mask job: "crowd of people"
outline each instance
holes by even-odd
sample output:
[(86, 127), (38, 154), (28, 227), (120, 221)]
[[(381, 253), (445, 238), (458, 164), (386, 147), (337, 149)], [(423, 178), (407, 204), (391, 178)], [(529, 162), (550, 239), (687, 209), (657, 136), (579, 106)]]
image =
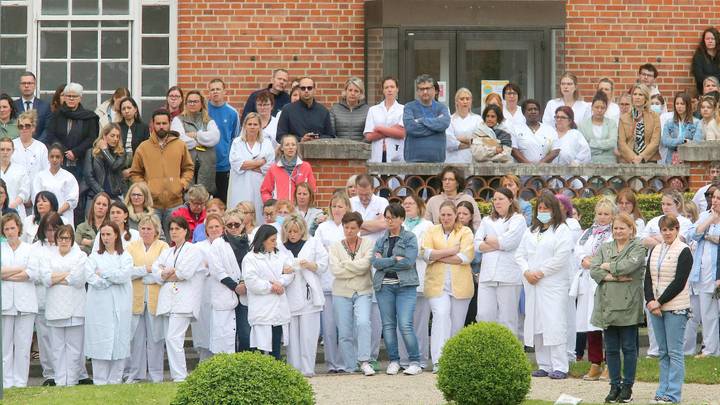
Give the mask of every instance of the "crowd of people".
[[(522, 99), (521, 88), (513, 83), (486, 98), (481, 115), (472, 111), (472, 93), (466, 89), (457, 90), (454, 114), (435, 100), (437, 82), (426, 74), (416, 78), (416, 101), (398, 104), (398, 80), (390, 77), (382, 82), (383, 101), (371, 108), (365, 103), (363, 81), (352, 77), (345, 84), (340, 101), (328, 109), (314, 99), (315, 81), (305, 76), (290, 84), (287, 70), (276, 69), (267, 88), (252, 92), (241, 114), (226, 101), (224, 81), (210, 80), (207, 92), (170, 87), (166, 105), (144, 124), (129, 90), (120, 88), (93, 113), (81, 106), (82, 84), (59, 85), (50, 105), (35, 96), (35, 75), (27, 71), (20, 78), (21, 99), (0, 95), (0, 189), (2, 253), (3, 386), (26, 387), (34, 334), (46, 385), (105, 384), (163, 380), (163, 357), (167, 355), (172, 381), (183, 381), (187, 375), (184, 341), (188, 328), (201, 360), (218, 353), (258, 350), (280, 359), (285, 345), (288, 362), (307, 376), (314, 375), (318, 344), (321, 340), (329, 373), (377, 373), (381, 338), (388, 352), (387, 374), (437, 372), (444, 343), (471, 321), (492, 321), (504, 325), (537, 354), (535, 377), (567, 378), (569, 363), (587, 354), (592, 366), (585, 379), (597, 380), (607, 371), (611, 386), (608, 402), (630, 401), (638, 352), (638, 325), (648, 320), (651, 344), (649, 355), (660, 357), (660, 385), (654, 402), (679, 403), (683, 378), (683, 354), (696, 354), (695, 334), (702, 323), (703, 343), (699, 357), (720, 356), (718, 239), (720, 235), (720, 182), (707, 185), (689, 203), (675, 190), (662, 193), (662, 215), (645, 221), (629, 188), (596, 203), (592, 227), (583, 230), (569, 198), (544, 190), (533, 206), (519, 195), (520, 178), (508, 173), (492, 196), (492, 213), (484, 217), (466, 190), (463, 170), (448, 165), (439, 174), (442, 192), (426, 200), (411, 192), (396, 204), (376, 194), (371, 176), (353, 175), (345, 189), (335, 191), (327, 208), (315, 206), (316, 179), (311, 165), (300, 157), (299, 143), (334, 137), (370, 142), (372, 162), (553, 162), (557, 163), (676, 162), (679, 143), (719, 139), (717, 76), (703, 77), (702, 98), (679, 93), (665, 106), (654, 81), (659, 72), (648, 63), (640, 67), (638, 81), (615, 105), (612, 79), (602, 78), (591, 104), (579, 99), (576, 76), (566, 72), (560, 82), (560, 97), (546, 103)], [(704, 33), (698, 52), (715, 60), (719, 33), (711, 28)], [(92, 359), (92, 381), (86, 369), (85, 358)]]

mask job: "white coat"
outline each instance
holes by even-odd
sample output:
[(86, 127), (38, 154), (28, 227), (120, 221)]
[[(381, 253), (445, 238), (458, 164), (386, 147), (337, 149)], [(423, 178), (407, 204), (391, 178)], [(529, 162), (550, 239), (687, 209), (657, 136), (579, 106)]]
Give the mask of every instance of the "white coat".
[(484, 217), (475, 235), (474, 242), (475, 250), (478, 251), (480, 243), (488, 236), (495, 236), (498, 240), (500, 249), (482, 254), (481, 269), (479, 275), (479, 282), (499, 282), (507, 284), (522, 285), (522, 275), (515, 257), (515, 252), (520, 244), (527, 229), (526, 221), (522, 214), (516, 212), (509, 219), (499, 218), (494, 220), (489, 216)]
[[(259, 191), (265, 176), (270, 167), (274, 162), (275, 153), (271, 142), (265, 139), (255, 143), (252, 148), (240, 137), (236, 137), (231, 144), (229, 153), (230, 173), (229, 177), (228, 204), (229, 207), (235, 207), (239, 202), (246, 201), (252, 202), (255, 208), (256, 218), (256, 223), (263, 224), (263, 202)], [(261, 167), (259, 172), (251, 170), (245, 170), (241, 168), (245, 161), (265, 159), (266, 164)]]
[[(611, 235), (599, 241), (600, 235), (590, 235), (583, 245), (579, 241), (575, 244), (574, 253), (574, 260), (572, 269), (575, 271), (571, 284), (569, 294), (572, 299), (577, 299), (576, 323), (576, 328), (577, 332), (601, 331), (603, 329), (593, 326), (590, 321), (594, 307), (594, 297), (597, 287), (597, 283), (591, 278), (589, 269), (583, 269), (581, 265), (582, 259), (587, 256), (594, 256), (593, 247), (613, 240)], [(589, 228), (586, 232), (592, 232)]]
[(132, 305), (132, 288), (131, 277), (133, 264), (132, 257), (125, 251), (122, 255), (106, 253), (101, 254), (94, 252), (88, 257), (85, 268), (85, 277), (88, 284), (85, 317), (85, 356), (95, 359), (104, 360), (117, 360), (124, 359), (130, 356)]
[[(30, 185), (32, 188), (32, 181), (39, 172), (49, 168), (48, 153), (47, 147), (43, 142), (33, 139), (27, 148), (23, 145), (20, 138), (16, 138), (13, 140), (14, 150), (11, 160), (14, 163), (24, 166), (27, 170)], [(34, 195), (34, 191), (31, 189), (31, 195)]]
[(242, 272), (240, 266), (237, 262), (234, 252), (230, 244), (222, 237), (213, 241), (210, 252), (210, 264), (209, 268), (210, 276), (207, 281), (210, 286), (210, 291), (211, 297), (210, 302), (213, 310), (222, 311), (232, 310), (236, 308), (239, 302), (247, 307), (247, 295), (238, 296), (235, 291), (231, 290), (220, 281), (229, 276), (235, 283), (243, 280)]
[[(418, 253), (416, 261), (416, 268), (418, 276), (419, 284), (417, 288), (417, 293), (423, 293), (424, 289), (424, 281), (428, 263), (424, 260), (423, 238), (427, 230), (431, 228), (434, 224), (429, 220), (422, 218), (418, 224), (411, 231), (416, 237), (418, 245)], [(338, 240), (344, 239), (342, 237)]]
[(291, 317), (288, 300), (286, 294), (277, 295), (271, 292), (271, 281), (278, 281), (286, 288), (293, 279), (293, 274), (282, 274), (283, 266), (292, 266), (292, 262), (286, 255), (278, 253), (248, 253), (243, 260), (242, 265), (244, 279), (247, 287), (248, 303), (248, 321), (251, 326), (259, 325), (276, 326), (289, 324)]
[(49, 169), (39, 172), (34, 179), (32, 188), (33, 192), (33, 202), (36, 195), (41, 191), (50, 191), (55, 195), (58, 201), (58, 207), (62, 207), (64, 203), (68, 203), (70, 208), (61, 215), (64, 223), (75, 227), (73, 210), (77, 207), (79, 198), (79, 186), (75, 177), (69, 172), (64, 169), (60, 168), (56, 174), (52, 174)]
[[(326, 251), (329, 251), (330, 246), (335, 243), (344, 239), (344, 233), (342, 224), (336, 224), (332, 218), (329, 218), (319, 225), (315, 232), (314, 238), (321, 242)], [(334, 277), (331, 271), (326, 271), (320, 275), (323, 291), (326, 294), (331, 294)]]
[(192, 324), (193, 331), (192, 336), (195, 347), (210, 348), (210, 335), (212, 328), (212, 313), (210, 283), (211, 278), (209, 272), (211, 256), (211, 241), (207, 239), (195, 244), (202, 253), (201, 271), (195, 277), (202, 279), (202, 291), (200, 301), (199, 315)]
[[(87, 256), (77, 245), (73, 245), (72, 249), (64, 256), (56, 249), (43, 257), (42, 263), (42, 282), (47, 287), (46, 296), (46, 306), (45, 317), (48, 321), (63, 320), (74, 318), (84, 318), (85, 314), (86, 295), (85, 284), (85, 267), (87, 260)], [(71, 273), (66, 277), (67, 284), (58, 284), (52, 285), (52, 273), (65, 272)]]
[[(375, 127), (379, 125), (390, 127), (397, 125), (404, 126), (403, 122), (404, 106), (396, 101), (391, 106), (388, 110), (385, 106), (385, 101), (383, 100), (378, 104), (370, 107), (367, 114), (365, 126), (363, 133), (365, 134), (374, 131)], [(387, 162), (400, 162), (404, 161), (404, 139), (388, 138), (375, 140), (371, 144), (371, 156), (368, 162), (382, 162), (383, 144), (386, 143), (386, 158)]]
[[(297, 258), (281, 244), (280, 249), (283, 255), (284, 253), (290, 261), (295, 272), (293, 280), (286, 289), (286, 294), (288, 301), (290, 312), (292, 316), (308, 314), (322, 311), (324, 306), (325, 300), (321, 278), (322, 274), (328, 271), (328, 253), (319, 239), (311, 237), (304, 244), (299, 253)], [(311, 271), (301, 267), (298, 263), (303, 259), (314, 263), (318, 266), (316, 271)]]
[(457, 137), (468, 137), (472, 138), (475, 131), (483, 121), (480, 115), (471, 112), (464, 118), (456, 113), (452, 115), (450, 124), (446, 130), (446, 156), (445, 163), (472, 163), (473, 160), (471, 148), (459, 149), (460, 143)]
[(2, 267), (25, 267), (25, 270), (29, 277), (29, 280), (20, 282), (10, 281), (1, 281), (2, 297), (2, 315), (7, 316), (13, 316), (19, 313), (38, 313), (38, 303), (36, 289), (34, 283), (39, 277), (39, 273), (31, 266), (29, 266), (30, 258), (33, 253), (31, 245), (21, 241), (17, 249), (13, 250), (7, 242), (0, 243), (0, 257), (2, 261)]
[[(137, 240), (141, 239), (139, 231), (129, 228), (125, 231), (127, 232), (121, 236), (121, 240), (124, 251), (130, 243)], [(100, 246), (100, 233), (98, 232), (94, 240), (93, 244), (92, 251), (97, 251)], [(126, 235), (129, 231), (130, 235), (130, 239), (128, 240), (125, 239)]]
[[(29, 178), (27, 168), (19, 164), (11, 162), (6, 171), (0, 170), (0, 178), (5, 181), (7, 189), (7, 197), (8, 201), (12, 202), (19, 196), (24, 202), (30, 199), (31, 184)], [(21, 206), (15, 207), (21, 219), (25, 217), (26, 213), (24, 207)]]
[[(202, 263), (204, 255), (200, 248), (187, 241), (180, 248), (172, 247), (163, 251), (153, 265), (153, 275), (161, 287), (158, 298), (157, 316), (174, 314), (191, 316), (196, 319), (199, 317), (200, 305), (202, 294), (204, 277)], [(161, 271), (166, 268), (175, 268), (178, 281), (164, 281), (161, 277)]]
[(572, 253), (573, 242), (571, 232), (566, 224), (561, 224), (555, 230), (551, 227), (542, 234), (537, 231), (533, 232), (527, 230), (516, 252), (516, 259), (522, 273), (529, 270), (533, 271), (540, 270), (545, 276), (534, 285), (529, 284), (523, 276), (523, 282), (526, 298), (525, 306), (524, 345), (534, 347), (534, 338), (535, 334), (541, 334), (543, 339), (543, 345), (548, 346), (564, 344), (566, 340), (567, 321), (566, 317), (569, 285), (568, 266)]
[(56, 252), (58, 246), (40, 242), (39, 240), (31, 244), (32, 255), (31, 256), (28, 263), (28, 268), (30, 268), (36, 276), (35, 280), (36, 297), (37, 295), (38, 312), (43, 312), (45, 308), (47, 287), (45, 285), (42, 280), (42, 272), (45, 263), (44, 258)]

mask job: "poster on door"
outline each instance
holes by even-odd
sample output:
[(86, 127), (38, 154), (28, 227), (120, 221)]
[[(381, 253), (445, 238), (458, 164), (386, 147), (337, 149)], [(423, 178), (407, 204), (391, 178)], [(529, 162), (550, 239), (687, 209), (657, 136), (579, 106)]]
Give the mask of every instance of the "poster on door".
[(447, 105), (447, 82), (445, 81), (438, 81), (439, 92), (438, 93), (438, 102), (443, 103)]
[(502, 89), (510, 82), (507, 80), (481, 80), (481, 110), (484, 110), (485, 106), (485, 100), (489, 94), (494, 93), (498, 94), (502, 97)]

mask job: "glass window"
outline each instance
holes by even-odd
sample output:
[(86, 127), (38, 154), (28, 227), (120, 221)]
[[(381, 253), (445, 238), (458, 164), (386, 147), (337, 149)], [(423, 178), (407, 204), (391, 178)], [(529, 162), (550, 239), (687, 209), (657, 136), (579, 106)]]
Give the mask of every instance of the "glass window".
[(71, 57), (74, 58), (83, 58), (82, 59), (97, 58), (98, 46), (97, 31), (71, 31)]
[(44, 31), (41, 33), (40, 52), (40, 57), (48, 59), (61, 58), (67, 58), (67, 37), (68, 35), (66, 31)]
[(103, 14), (108, 15), (121, 15), (129, 13), (129, 0), (103, 0)]
[(27, 29), (27, 25), (28, 11), (26, 6), (18, 5), (9, 6), (1, 5), (0, 8), (0, 89), (12, 92), (15, 96), (19, 76), (23, 71), (27, 70), (27, 45), (28, 40)]
[(98, 0), (73, 0), (72, 5), (73, 15), (94, 15), (98, 14), (99, 9), (99, 5)]
[(27, 7), (15, 7), (5, 6), (0, 9), (0, 34), (12, 34), (27, 35)]
[(143, 34), (169, 34), (169, 7), (165, 6), (147, 6), (142, 8), (142, 17), (144, 22), (152, 22), (144, 24), (142, 28)]
[(114, 59), (119, 58), (123, 59), (128, 58), (128, 43), (129, 45), (128, 31), (103, 31), (101, 35), (101, 54), (102, 58)]
[(142, 39), (142, 65), (169, 65), (169, 38), (165, 37), (147, 37)]
[(46, 15), (65, 15), (69, 13), (68, 0), (42, 0), (41, 10), (41, 14)]
[(2, 46), (0, 49), (0, 65), (24, 65), (26, 58), (26, 38), (2, 38)]
[(165, 97), (167, 90), (169, 87), (169, 74), (168, 69), (143, 69), (142, 74), (143, 74), (142, 91), (143, 96), (158, 97)]

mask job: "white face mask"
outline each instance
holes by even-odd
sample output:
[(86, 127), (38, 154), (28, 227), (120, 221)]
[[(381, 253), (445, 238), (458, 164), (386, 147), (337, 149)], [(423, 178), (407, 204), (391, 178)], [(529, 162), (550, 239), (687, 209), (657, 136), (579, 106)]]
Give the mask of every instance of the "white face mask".
[(658, 105), (655, 104), (651, 105), (650, 106), (650, 110), (658, 114), (661, 114), (662, 112), (662, 105)]

